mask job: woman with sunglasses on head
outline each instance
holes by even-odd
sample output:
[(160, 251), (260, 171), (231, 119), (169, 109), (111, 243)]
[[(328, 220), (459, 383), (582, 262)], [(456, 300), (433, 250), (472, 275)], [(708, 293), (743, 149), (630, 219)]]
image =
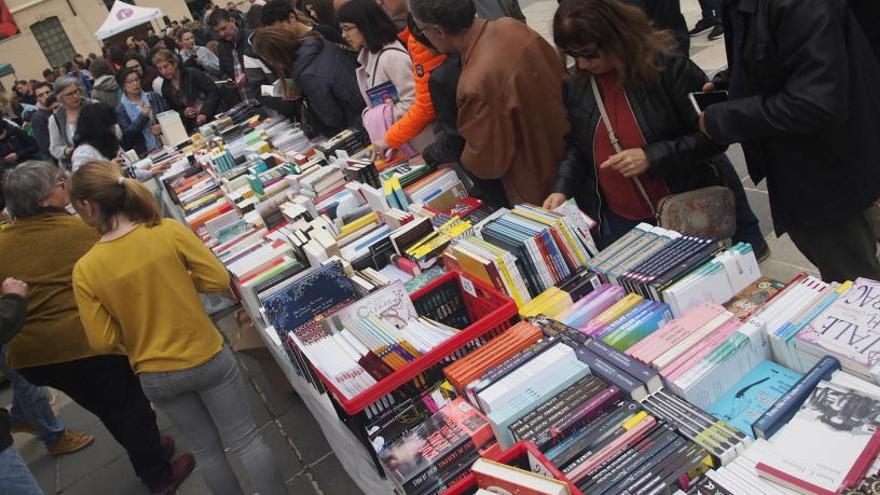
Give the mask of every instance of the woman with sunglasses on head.
[[(600, 220), (600, 246), (606, 246), (641, 222), (655, 223), (654, 212), (660, 200), (668, 195), (724, 183), (733, 189), (737, 202), (737, 232), (733, 240), (752, 242), (757, 256), (766, 245), (731, 164), (723, 154), (725, 147), (714, 143), (698, 131), (698, 116), (689, 99), (689, 93), (701, 91), (707, 77), (691, 60), (677, 52), (672, 32), (655, 30), (642, 10), (614, 0), (563, 0), (554, 17), (554, 42), (568, 56), (576, 60), (576, 72), (564, 85), (564, 98), (572, 127), (567, 139), (567, 153), (560, 165), (553, 191), (544, 202), (546, 208), (554, 208), (572, 196), (587, 213)], [(604, 123), (594, 89), (598, 91), (619, 146), (615, 147)]]

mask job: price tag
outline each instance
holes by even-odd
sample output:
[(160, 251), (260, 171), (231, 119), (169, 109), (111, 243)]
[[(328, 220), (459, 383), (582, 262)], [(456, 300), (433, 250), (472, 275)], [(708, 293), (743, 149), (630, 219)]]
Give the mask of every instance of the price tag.
[(476, 291), (475, 287), (472, 281), (463, 276), (460, 276), (461, 283), (464, 290), (469, 294), (474, 297), (478, 297)]

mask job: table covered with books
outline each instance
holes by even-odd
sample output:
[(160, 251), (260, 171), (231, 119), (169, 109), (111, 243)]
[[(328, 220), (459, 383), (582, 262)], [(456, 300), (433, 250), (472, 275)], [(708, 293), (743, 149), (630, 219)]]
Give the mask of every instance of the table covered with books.
[(328, 138), (308, 139), (297, 125), (243, 114), (223, 116), (186, 144), (153, 156), (163, 200), (172, 217), (188, 224), (231, 272), (234, 295), (293, 389), (301, 396), (348, 474), (366, 494), (489, 493), (598, 494), (609, 493), (832, 493), (862, 489), (877, 480), (880, 412), (880, 331), (880, 283), (864, 279), (832, 285), (804, 274), (788, 282), (763, 278), (751, 247), (641, 224), (600, 252), (590, 236), (595, 223), (570, 201), (553, 212), (527, 204), (497, 210), (471, 196), (453, 168), (432, 169), (417, 157), (375, 158), (365, 135), (351, 130)]

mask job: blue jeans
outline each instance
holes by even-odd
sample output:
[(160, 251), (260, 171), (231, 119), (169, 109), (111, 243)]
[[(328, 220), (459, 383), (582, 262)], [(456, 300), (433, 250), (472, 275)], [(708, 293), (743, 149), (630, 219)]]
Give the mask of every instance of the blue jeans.
[(36, 429), (38, 436), (47, 446), (53, 444), (64, 432), (65, 426), (62, 420), (53, 413), (45, 388), (33, 385), (17, 372), (6, 367), (5, 362), (5, 349), (0, 347), (0, 371), (11, 381), (13, 392), (13, 402), (10, 414), (10, 423), (14, 424), (29, 419)]
[(9, 446), (0, 453), (0, 486), (4, 493), (19, 495), (43, 495), (43, 492), (37, 483), (29, 469), (14, 446)]
[(254, 489), (262, 495), (287, 494), (283, 478), (273, 454), (258, 431), (248, 404), (246, 385), (231, 350), (224, 345), (222, 351), (205, 363), (190, 369), (168, 372), (145, 372), (138, 375), (145, 395), (154, 405), (165, 413), (191, 445), (194, 457), (211, 492), (215, 494), (239, 494), (244, 493), (224, 453), (224, 445), (239, 458)]

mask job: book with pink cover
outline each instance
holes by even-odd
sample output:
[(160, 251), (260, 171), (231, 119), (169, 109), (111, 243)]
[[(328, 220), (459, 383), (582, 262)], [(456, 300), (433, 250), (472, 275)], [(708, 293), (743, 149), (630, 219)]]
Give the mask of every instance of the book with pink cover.
[(660, 374), (667, 380), (673, 382), (684, 373), (690, 369), (704, 358), (711, 352), (723, 343), (741, 327), (742, 322), (734, 319), (728, 321), (709, 336), (680, 356), (674, 361), (660, 370)]
[(725, 309), (721, 306), (716, 304), (700, 304), (690, 310), (682, 316), (671, 321), (643, 340), (628, 349), (627, 354), (646, 363), (650, 363), (664, 352), (723, 313)]

